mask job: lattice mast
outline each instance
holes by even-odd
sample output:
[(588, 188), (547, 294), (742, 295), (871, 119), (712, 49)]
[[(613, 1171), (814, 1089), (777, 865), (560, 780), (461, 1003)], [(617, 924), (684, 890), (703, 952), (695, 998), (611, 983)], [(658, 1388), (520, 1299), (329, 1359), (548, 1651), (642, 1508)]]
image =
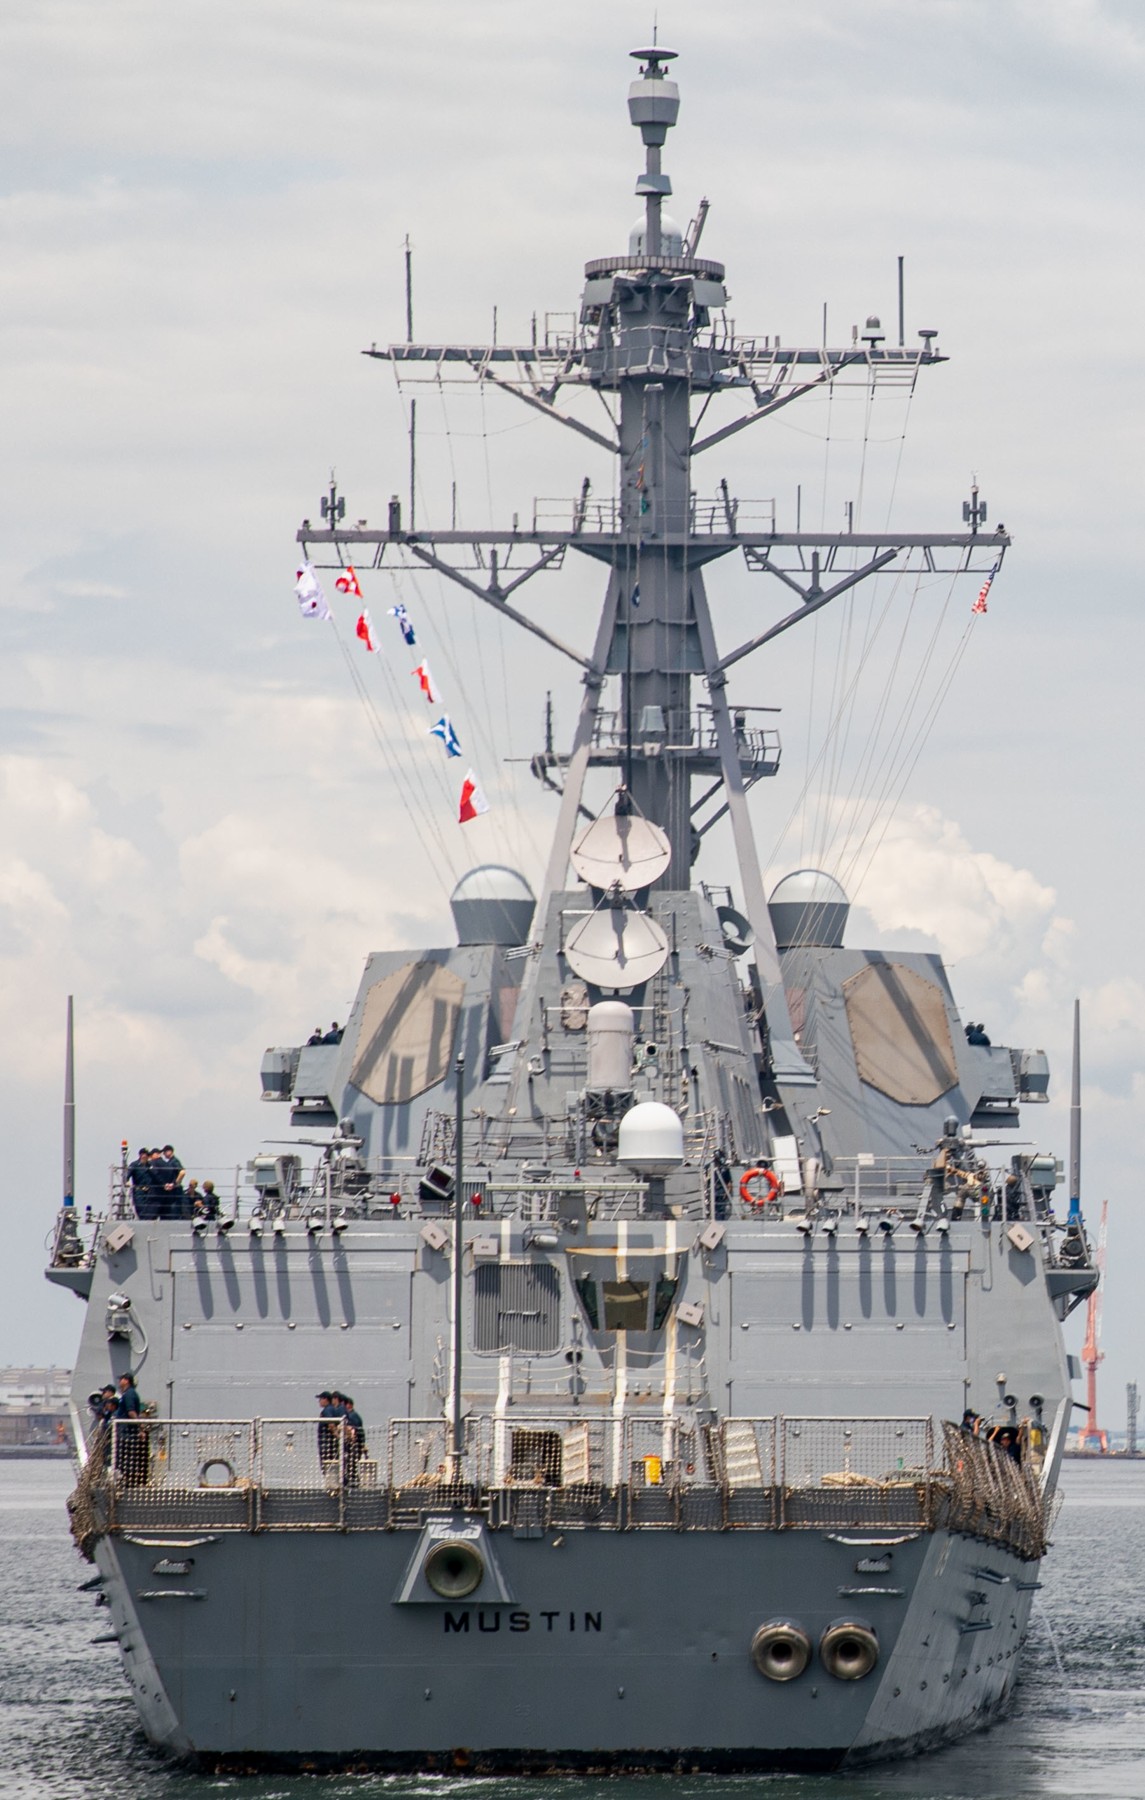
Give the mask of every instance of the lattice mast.
[(1087, 1303), (1087, 1325), (1082, 1360), (1086, 1373), (1088, 1414), (1079, 1438), (1079, 1449), (1104, 1454), (1108, 1454), (1108, 1436), (1098, 1423), (1097, 1396), (1097, 1370), (1105, 1354), (1100, 1348), (1103, 1292), (1106, 1261), (1108, 1201), (1103, 1201), (1101, 1215), (1096, 1264), (1099, 1280)]
[[(624, 253), (588, 262), (577, 331), (527, 344), (392, 344), (365, 352), (392, 364), (401, 384), (471, 378), (498, 387), (616, 457), (615, 499), (590, 501), (590, 480), (554, 521), (536, 510), (531, 524), (484, 531), (416, 527), (392, 501), (388, 529), (344, 528), (328, 514), (326, 530), (304, 522), (297, 539), (317, 564), (352, 556), (356, 566), (430, 567), (579, 665), (585, 692), (569, 753), (533, 759), (544, 780), (561, 791), (561, 805), (536, 917), (545, 920), (550, 897), (564, 888), (590, 768), (608, 769), (618, 790), (617, 811), (634, 806), (666, 833), (672, 857), (657, 887), (687, 889), (700, 839), (725, 814), (732, 827), (743, 907), (751, 923), (772, 1068), (780, 1090), (814, 1083), (791, 1027), (747, 804), (748, 789), (778, 765), (728, 698), (728, 670), (796, 623), (882, 569), (985, 571), (1010, 545), (1004, 526), (988, 532), (976, 492), (961, 533), (779, 531), (773, 514), (754, 520), (721, 482), (716, 502), (699, 504), (692, 484), (695, 458), (807, 393), (845, 383), (913, 385), (920, 368), (944, 360), (929, 329), (916, 349), (888, 345), (876, 318), (850, 346), (801, 349), (736, 334), (727, 320), (723, 265), (695, 255), (706, 206), (683, 240), (662, 213), (672, 182), (661, 166), (663, 144), (680, 111), (677, 84), (666, 74), (677, 53), (655, 46), (631, 52), (641, 67), (628, 95), (629, 114), (645, 145), (645, 167), (636, 182), (645, 217)], [(569, 548), (607, 566), (610, 579), (591, 652), (570, 646), (518, 607), (517, 591), (543, 570), (558, 568)], [(796, 609), (728, 652), (717, 647), (703, 579), (705, 565), (734, 552), (794, 592)], [(558, 395), (579, 390), (598, 394), (613, 428), (603, 430), (557, 405)], [(619, 726), (610, 739), (601, 710), (606, 677), (620, 677)], [(739, 416), (701, 432), (708, 408), (726, 394), (747, 404)], [(702, 729), (692, 708), (695, 676), (707, 686)], [(532, 1002), (526, 975), (520, 1016)]]

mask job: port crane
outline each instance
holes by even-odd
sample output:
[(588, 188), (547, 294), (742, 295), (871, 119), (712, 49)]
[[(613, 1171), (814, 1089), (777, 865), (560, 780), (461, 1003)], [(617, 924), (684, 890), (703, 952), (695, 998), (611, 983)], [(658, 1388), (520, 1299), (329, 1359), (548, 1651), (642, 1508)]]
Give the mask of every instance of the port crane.
[(1088, 1414), (1078, 1440), (1079, 1451), (1104, 1455), (1108, 1453), (1107, 1432), (1098, 1425), (1097, 1402), (1097, 1369), (1105, 1354), (1100, 1348), (1100, 1340), (1106, 1254), (1108, 1200), (1102, 1206), (1096, 1263), (1100, 1280), (1088, 1299), (1086, 1335), (1082, 1351), (1082, 1360), (1086, 1373)]

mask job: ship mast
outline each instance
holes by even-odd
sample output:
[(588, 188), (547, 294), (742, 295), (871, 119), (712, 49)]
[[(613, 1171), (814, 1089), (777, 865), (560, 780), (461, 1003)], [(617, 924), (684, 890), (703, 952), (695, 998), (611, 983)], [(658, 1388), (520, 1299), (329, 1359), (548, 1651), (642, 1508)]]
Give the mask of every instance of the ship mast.
[[(750, 707), (729, 702), (729, 671), (789, 628), (883, 569), (983, 574), (1010, 545), (1004, 529), (984, 531), (984, 508), (964, 533), (780, 532), (772, 507), (744, 508), (721, 481), (714, 501), (700, 503), (692, 484), (696, 458), (808, 393), (841, 384), (913, 386), (921, 367), (942, 361), (933, 330), (920, 331), (918, 348), (890, 347), (874, 318), (861, 338), (843, 348), (786, 349), (764, 337), (739, 338), (727, 322), (723, 264), (697, 257), (666, 221), (662, 205), (673, 189), (661, 153), (679, 112), (679, 89), (667, 72), (677, 53), (656, 45), (632, 52), (640, 72), (629, 88), (628, 113), (645, 146), (645, 165), (635, 183), (645, 214), (625, 253), (588, 262), (577, 334), (523, 344), (394, 344), (364, 353), (393, 364), (401, 383), (473, 379), (500, 389), (617, 458), (614, 498), (588, 503), (588, 481), (557, 523), (535, 514), (530, 528), (470, 531), (404, 527), (394, 504), (385, 529), (302, 526), (297, 539), (318, 567), (431, 568), (579, 665), (584, 692), (569, 754), (541, 758), (547, 783), (563, 770), (561, 805), (536, 917), (543, 924), (553, 895), (564, 890), (590, 769), (609, 771), (619, 813), (635, 808), (665, 832), (671, 857), (656, 887), (684, 890), (702, 837), (726, 814), (733, 834), (743, 908), (750, 920), (767, 1047), (766, 1077), (793, 1117), (815, 1078), (794, 1037), (747, 804), (749, 788), (778, 769), (778, 751), (764, 730), (749, 726)], [(519, 590), (543, 570), (558, 567), (570, 548), (605, 565), (610, 573), (593, 647), (587, 654), (544, 628), (516, 603)], [(734, 552), (794, 593), (798, 604), (749, 640), (720, 653), (702, 575), (707, 564)], [(616, 426), (608, 433), (558, 404), (563, 391), (599, 394)], [(515, 1031), (526, 1033), (535, 1010), (538, 956), (524, 973)], [(739, 416), (700, 432), (710, 407), (727, 395), (747, 403)], [(601, 708), (607, 676), (619, 677), (620, 703), (614, 716)], [(698, 707), (692, 691), (698, 677), (707, 693)]]

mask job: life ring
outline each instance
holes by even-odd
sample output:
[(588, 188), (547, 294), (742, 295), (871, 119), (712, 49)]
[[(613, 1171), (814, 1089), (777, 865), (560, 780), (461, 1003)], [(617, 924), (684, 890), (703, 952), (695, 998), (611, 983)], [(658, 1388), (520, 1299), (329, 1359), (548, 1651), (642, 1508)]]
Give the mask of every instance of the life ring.
[[(755, 1167), (746, 1171), (741, 1179), (739, 1188), (741, 1199), (749, 1206), (760, 1208), (771, 1205), (782, 1191), (783, 1184), (773, 1170), (767, 1167)], [(762, 1178), (767, 1185), (766, 1193), (758, 1195), (752, 1191), (751, 1184), (756, 1178)]]

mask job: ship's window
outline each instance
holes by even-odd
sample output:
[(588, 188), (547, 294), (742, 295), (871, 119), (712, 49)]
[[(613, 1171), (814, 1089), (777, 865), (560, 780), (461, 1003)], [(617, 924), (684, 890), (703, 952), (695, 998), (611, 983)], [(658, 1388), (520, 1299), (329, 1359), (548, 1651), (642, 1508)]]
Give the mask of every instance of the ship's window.
[(664, 1324), (678, 1287), (678, 1280), (661, 1276), (656, 1284), (653, 1319), (653, 1330), (659, 1330)]
[(601, 1284), (604, 1307), (604, 1327), (605, 1331), (628, 1330), (640, 1331), (648, 1329), (648, 1306), (650, 1285), (647, 1281), (605, 1280)]
[(583, 1306), (591, 1328), (597, 1331), (600, 1327), (600, 1315), (598, 1289), (595, 1279), (588, 1277), (579, 1279), (575, 1283), (576, 1290)]
[(477, 1351), (498, 1352), (512, 1349), (531, 1354), (553, 1354), (560, 1346), (559, 1273), (547, 1264), (523, 1264), (480, 1264), (475, 1268), (474, 1297), (474, 1346)]

